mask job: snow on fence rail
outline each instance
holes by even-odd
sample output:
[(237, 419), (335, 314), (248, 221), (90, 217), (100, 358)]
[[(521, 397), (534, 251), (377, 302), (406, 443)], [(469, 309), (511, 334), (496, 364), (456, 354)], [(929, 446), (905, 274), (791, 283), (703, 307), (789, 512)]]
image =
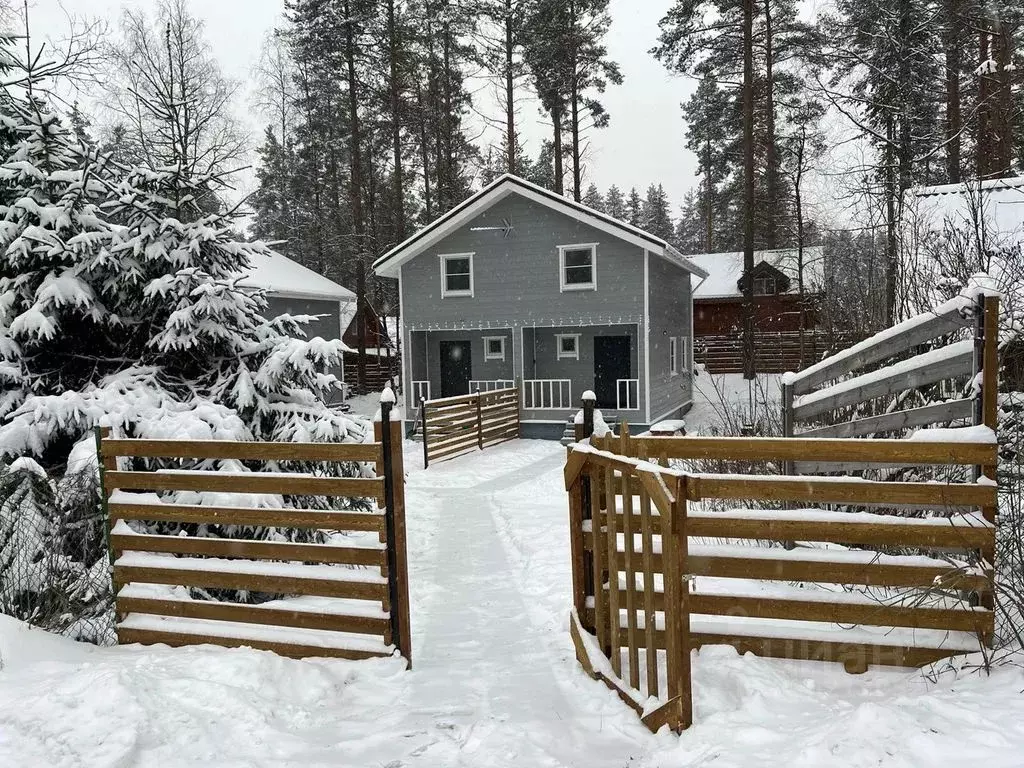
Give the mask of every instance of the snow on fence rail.
[[(574, 612), (570, 624), (578, 659), (588, 674), (606, 681), (654, 730), (667, 723), (678, 730), (690, 724), (689, 649), (721, 643), (763, 656), (841, 662), (853, 673), (874, 664), (917, 666), (988, 645), (995, 627), (992, 606), (995, 529), (990, 515), (998, 495), (995, 483), (875, 482), (858, 478), (689, 474), (667, 468), (670, 459), (698, 460), (884, 462), (896, 465), (995, 465), (997, 446), (992, 441), (976, 442), (779, 438), (631, 437), (626, 430), (572, 445), (564, 471), (569, 500)], [(697, 503), (710, 499), (779, 502), (841, 503), (880, 509), (860, 513), (790, 509), (704, 510)], [(691, 542), (691, 536), (715, 540), (818, 544), (788, 548)], [(887, 508), (932, 510), (930, 517), (896, 517)], [(926, 554), (880, 555), (889, 548), (916, 549)], [(577, 439), (593, 429), (586, 415)], [(656, 709), (644, 704), (652, 696), (661, 703)], [(885, 601), (868, 590), (886, 590)]]
[[(793, 437), (799, 424), (807, 425), (801, 436), (845, 438), (897, 433), (907, 428), (954, 422), (971, 422), (995, 427), (997, 387), (998, 296), (958, 296), (935, 309), (891, 327), (802, 371), (784, 376), (782, 386), (784, 435)], [(951, 380), (964, 393), (962, 397), (910, 408), (900, 402), (894, 409), (889, 402), (873, 405), (878, 398), (886, 398)], [(967, 328), (973, 328), (973, 336), (900, 360), (920, 346)]]
[[(411, 663), (411, 651), (401, 424), (390, 420), (391, 403), (382, 403), (382, 421), (375, 423), (375, 442), (367, 444), (285, 443), (124, 439), (110, 439), (109, 428), (97, 431), (103, 504), (109, 516), (118, 640), (122, 643), (210, 644), (259, 648), (298, 658), (319, 656), (355, 659), (391, 655), (396, 649)], [(119, 469), (119, 459), (193, 459), (249, 461), (364, 462), (375, 464), (374, 477), (323, 477), (285, 472), (127, 471)], [(163, 501), (152, 491), (177, 491), (374, 498), (373, 511), (225, 506)], [(245, 528), (254, 526), (327, 532), (354, 532), (340, 544), (263, 541), (242, 538)], [(193, 598), (172, 587), (278, 594), (290, 596), (255, 605)], [(142, 534), (132, 523), (176, 523), (182, 535)], [(232, 538), (214, 538), (201, 535), (207, 525), (226, 526)]]
[(422, 401), (420, 411), (425, 468), (433, 461), (452, 458), (473, 450), (481, 450), (499, 443), (518, 438), (520, 433), (519, 390), (514, 387), (484, 392), (476, 392), (469, 395)]

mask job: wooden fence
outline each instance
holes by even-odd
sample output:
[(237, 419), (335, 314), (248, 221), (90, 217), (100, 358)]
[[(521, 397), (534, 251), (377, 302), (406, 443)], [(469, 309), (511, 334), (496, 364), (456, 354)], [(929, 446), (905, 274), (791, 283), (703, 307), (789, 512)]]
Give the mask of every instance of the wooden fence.
[[(755, 331), (755, 368), (760, 373), (781, 373), (801, 368), (804, 361), (815, 361), (832, 349), (836, 349), (835, 338), (821, 330), (810, 329), (803, 331)], [(714, 374), (743, 373), (743, 344), (741, 332), (729, 334), (706, 334), (695, 337), (694, 359), (697, 363), (705, 365), (708, 371)]]
[[(906, 321), (826, 359), (784, 380), (782, 390), (784, 435), (793, 436), (803, 424), (802, 437), (857, 437), (881, 434), (897, 434), (908, 428), (967, 421), (995, 428), (997, 392), (999, 299), (992, 296), (974, 300), (960, 296), (933, 311)], [(934, 403), (909, 408), (898, 400), (893, 408), (891, 398), (926, 386), (945, 384), (952, 395)], [(950, 337), (971, 328), (968, 337), (916, 354), (919, 347), (937, 339)], [(975, 375), (981, 373), (980, 386), (974, 394), (969, 391)], [(873, 401), (884, 399), (873, 408)]]
[(425, 468), (432, 462), (452, 458), (474, 450), (479, 450), (520, 437), (519, 389), (515, 387), (448, 398), (421, 401), (420, 412)]
[[(397, 649), (411, 664), (411, 647), (401, 424), (390, 420), (391, 403), (382, 403), (383, 420), (375, 425), (375, 443), (341, 444), (111, 439), (107, 429), (97, 434), (103, 502), (109, 514), (118, 642), (179, 646), (206, 643), (231, 647), (246, 646), (294, 657), (324, 656), (354, 659), (390, 655)], [(139, 471), (119, 469), (119, 459), (152, 459), (331, 462), (360, 462), (374, 465), (373, 477), (326, 477), (284, 472), (223, 472), (199, 470)], [(209, 506), (200, 503), (164, 502), (152, 492), (178, 491), (364, 498), (372, 500), (373, 511)], [(350, 534), (324, 543), (299, 543), (243, 538), (242, 531), (251, 526)], [(289, 596), (257, 604), (191, 598), (165, 585), (213, 591), (226, 590)], [(181, 535), (141, 534), (127, 523), (131, 521), (180, 525)], [(223, 526), (230, 539), (204, 536), (206, 526)]]
[[(626, 432), (571, 445), (565, 471), (569, 498), (574, 610), (572, 630), (581, 664), (637, 707), (651, 695), (664, 703), (643, 720), (654, 729), (667, 722), (678, 729), (689, 724), (689, 649), (720, 643), (763, 656), (840, 662), (853, 673), (874, 664), (920, 666), (951, 655), (978, 650), (989, 642), (995, 627), (992, 606), (995, 527), (986, 514), (997, 503), (995, 483), (875, 482), (854, 478), (683, 473), (666, 467), (671, 459), (766, 462), (820, 460), (901, 465), (995, 465), (996, 444), (889, 440), (662, 437), (630, 437)], [(728, 500), (747, 507), (783, 502), (855, 505), (873, 510), (854, 513), (813, 509), (742, 509), (724, 512), (700, 508), (705, 500)], [(902, 517), (909, 509), (930, 510), (927, 517)], [(742, 543), (695, 543), (693, 537)], [(887, 555), (893, 549), (917, 554)], [(754, 546), (755, 542), (774, 542), (776, 546)]]

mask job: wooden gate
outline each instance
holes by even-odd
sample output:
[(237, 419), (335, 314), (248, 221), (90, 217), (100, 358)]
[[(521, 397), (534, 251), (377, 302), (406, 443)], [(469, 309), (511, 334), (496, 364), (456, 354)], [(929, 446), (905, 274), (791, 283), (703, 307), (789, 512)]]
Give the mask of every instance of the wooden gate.
[[(973, 483), (970, 467), (996, 464), (997, 443), (858, 439), (631, 437), (625, 433), (571, 445), (565, 477), (569, 500), (574, 612), (572, 630), (581, 664), (591, 674), (603, 679), (640, 712), (651, 695), (663, 705), (643, 718), (653, 730), (666, 723), (679, 730), (689, 723), (689, 650), (708, 644), (725, 644), (763, 656), (840, 662), (853, 673), (874, 664), (916, 666), (986, 647), (994, 633), (993, 592), (995, 528), (987, 513), (997, 504), (995, 482)], [(679, 472), (666, 467), (674, 459), (743, 462), (827, 461), (866, 466), (957, 466), (963, 482), (868, 481), (861, 478)], [(791, 502), (852, 507), (871, 511), (773, 508)], [(693, 541), (697, 537), (730, 543)]]
[(421, 401), (420, 414), (425, 468), (432, 462), (456, 457), (475, 450), (479, 450), (520, 437), (519, 391), (517, 386), (455, 397)]
[[(324, 656), (355, 659), (391, 655), (396, 649), (411, 663), (401, 422), (390, 422), (391, 403), (382, 403), (382, 421), (376, 424), (373, 444), (342, 444), (112, 439), (106, 429), (97, 434), (103, 502), (109, 514), (118, 642), (179, 646), (206, 643), (231, 647), (246, 646), (294, 657)], [(141, 459), (222, 460), (261, 462), (358, 462), (367, 477), (318, 476), (285, 472), (222, 472), (199, 469), (148, 471), (122, 470), (119, 464)], [(156, 494), (170, 491), (310, 497), (346, 497), (371, 499), (371, 511), (276, 507), (206, 505), (202, 497), (166, 502)], [(325, 534), (317, 544), (252, 538), (255, 528), (298, 529)], [(228, 602), (217, 597), (226, 591), (274, 598), (259, 602)], [(141, 533), (131, 522), (164, 524), (179, 535)], [(209, 526), (219, 527), (225, 538), (207, 536)]]

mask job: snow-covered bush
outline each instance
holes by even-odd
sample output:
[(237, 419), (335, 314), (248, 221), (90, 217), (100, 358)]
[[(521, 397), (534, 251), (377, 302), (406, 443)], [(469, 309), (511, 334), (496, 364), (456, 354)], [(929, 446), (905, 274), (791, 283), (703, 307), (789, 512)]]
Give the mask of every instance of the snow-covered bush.
[[(341, 341), (301, 337), (307, 317), (267, 317), (264, 293), (237, 284), (252, 255), (267, 252), (267, 246), (239, 239), (235, 212), (225, 210), (217, 194), (223, 182), (217, 177), (191, 178), (179, 168), (126, 167), (77, 142), (67, 124), (41, 100), (0, 97), (0, 403), (0, 461), (6, 464), (0, 483), (0, 577), (5, 585), (0, 610), (81, 636), (104, 639), (105, 631), (83, 632), (76, 620), (94, 610), (104, 612), (109, 605), (109, 575), (97, 487), (93, 428), (108, 425), (117, 436), (157, 438), (362, 442), (368, 426), (326, 405), (341, 383), (328, 371), (340, 364)], [(361, 507), (363, 500), (258, 497), (256, 504)], [(291, 462), (283, 469), (353, 477), (362, 471), (356, 463), (320, 465)], [(196, 462), (196, 466), (227, 471), (276, 469), (278, 463)], [(188, 503), (225, 503), (218, 495), (192, 495)], [(180, 466), (179, 462), (135, 461), (137, 468)], [(246, 535), (278, 539), (284, 532), (252, 529)], [(211, 526), (206, 534), (228, 533)]]

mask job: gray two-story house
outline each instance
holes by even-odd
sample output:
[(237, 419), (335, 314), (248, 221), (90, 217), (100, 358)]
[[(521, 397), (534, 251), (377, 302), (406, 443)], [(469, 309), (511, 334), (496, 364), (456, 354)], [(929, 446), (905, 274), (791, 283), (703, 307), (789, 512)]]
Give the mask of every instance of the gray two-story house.
[(583, 391), (594, 390), (606, 420), (625, 420), (638, 428), (682, 415), (690, 405), (692, 390), (692, 276), (707, 276), (664, 240), (517, 177), (506, 174), (378, 259), (374, 265), (377, 275), (398, 279), (402, 322), (403, 378), (407, 418), (412, 418), (421, 399), (434, 399), (519, 385), (524, 437), (560, 437), (568, 417), (578, 409)]

